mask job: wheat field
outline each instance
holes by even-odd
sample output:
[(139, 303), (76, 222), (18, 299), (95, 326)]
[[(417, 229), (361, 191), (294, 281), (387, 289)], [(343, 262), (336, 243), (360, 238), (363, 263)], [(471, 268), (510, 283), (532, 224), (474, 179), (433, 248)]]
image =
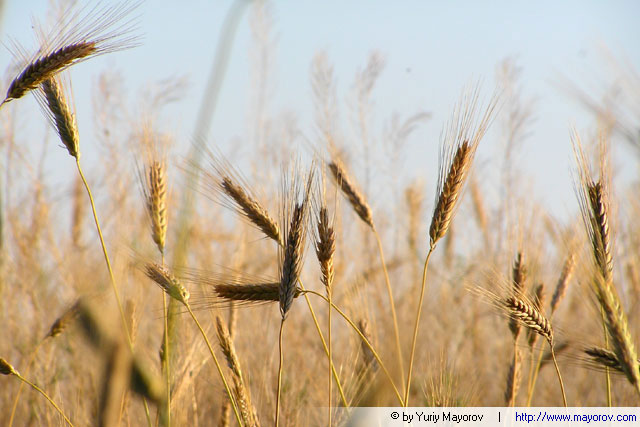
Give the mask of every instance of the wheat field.
[[(566, 161), (574, 190), (569, 217), (559, 218), (533, 195), (515, 153), (526, 139), (535, 113), (518, 91), (517, 68), (511, 59), (498, 64), (500, 79), (462, 82), (450, 100), (439, 143), (427, 146), (439, 170), (417, 170), (413, 180), (398, 179), (413, 131), (431, 120), (431, 114), (420, 111), (396, 121), (380, 136), (370, 126), (372, 91), (382, 65), (375, 53), (357, 76), (351, 114), (340, 114), (334, 69), (327, 54), (319, 51), (310, 66), (309, 83), (315, 123), (303, 130), (286, 117), (269, 123), (257, 113), (252, 138), (241, 153), (208, 137), (205, 122), (190, 136), (169, 133), (157, 117), (180, 89), (179, 82), (168, 82), (141, 116), (124, 120), (119, 85), (106, 75), (96, 81), (94, 112), (76, 111), (70, 71), (94, 57), (144, 47), (136, 22), (139, 2), (69, 8), (57, 27), (40, 30), (38, 48), (12, 48), (14, 61), (2, 82), (6, 95), (0, 107), (0, 163), (0, 422), (4, 425), (287, 425), (345, 425), (354, 406), (636, 406), (640, 401), (640, 369), (636, 347), (639, 329), (640, 275), (637, 175), (628, 183), (617, 178), (612, 152), (621, 148), (638, 155), (638, 114), (619, 118), (605, 107), (584, 102), (595, 114), (593, 129), (567, 128), (565, 141), (574, 154)], [(42, 160), (52, 150), (64, 151), (65, 180), (50, 180)], [(483, 145), (495, 138), (507, 139), (500, 160), (483, 154)], [(32, 120), (50, 125), (36, 142), (24, 130)], [(20, 107), (31, 94), (40, 108), (27, 117)], [(78, 126), (76, 115), (93, 114), (92, 129)], [(628, 88), (640, 89), (637, 74), (625, 77)], [(342, 131), (347, 125), (355, 129), (355, 139)]]

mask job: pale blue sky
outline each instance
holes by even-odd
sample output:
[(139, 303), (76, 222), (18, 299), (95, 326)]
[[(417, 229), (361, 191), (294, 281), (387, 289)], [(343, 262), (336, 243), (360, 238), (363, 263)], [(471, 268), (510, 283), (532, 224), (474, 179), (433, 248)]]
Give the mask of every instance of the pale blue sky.
[[(533, 177), (537, 196), (551, 205), (560, 217), (576, 209), (569, 172), (571, 164), (569, 126), (574, 123), (583, 131), (593, 130), (592, 118), (555, 84), (564, 75), (586, 89), (603, 89), (615, 79), (600, 49), (605, 46), (621, 59), (640, 69), (640, 2), (636, 1), (455, 1), (328, 1), (271, 1), (272, 31), (275, 39), (272, 100), (268, 103), (274, 116), (282, 111), (294, 112), (305, 135), (313, 138), (311, 89), (309, 82), (310, 63), (317, 50), (325, 50), (334, 66), (342, 115), (347, 116), (346, 102), (356, 71), (365, 65), (370, 52), (377, 50), (385, 57), (386, 66), (373, 93), (376, 108), (372, 122), (374, 135), (378, 135), (393, 111), (407, 116), (421, 109), (433, 113), (433, 117), (410, 137), (403, 178), (425, 174), (430, 195), (435, 185), (439, 134), (464, 84), (482, 77), (486, 92), (491, 92), (497, 64), (506, 57), (514, 57), (522, 70), (521, 84), (525, 98), (535, 97), (535, 122), (531, 129), (533, 133), (522, 148), (523, 168)], [(189, 84), (187, 93), (162, 124), (177, 136), (183, 154), (187, 147), (213, 57), (221, 25), (231, 1), (145, 1), (139, 9), (143, 44), (138, 48), (97, 58), (74, 67), (72, 77), (81, 130), (91, 128), (90, 86), (107, 67), (121, 71), (132, 102), (143, 84), (173, 76), (187, 76)], [(245, 138), (250, 94), (250, 56), (252, 41), (248, 13), (243, 14), (212, 129), (222, 148), (234, 137)], [(8, 0), (4, 10), (2, 41), (11, 37), (32, 48), (31, 16), (44, 18), (48, 0)], [(622, 145), (617, 159), (627, 175), (637, 177), (635, 153)], [(478, 152), (485, 165), (498, 155), (499, 141), (498, 133), (485, 141)], [(5, 70), (12, 58), (4, 47), (0, 55), (0, 70)], [(83, 150), (90, 159), (92, 141)], [(50, 153), (61, 158), (67, 153)]]

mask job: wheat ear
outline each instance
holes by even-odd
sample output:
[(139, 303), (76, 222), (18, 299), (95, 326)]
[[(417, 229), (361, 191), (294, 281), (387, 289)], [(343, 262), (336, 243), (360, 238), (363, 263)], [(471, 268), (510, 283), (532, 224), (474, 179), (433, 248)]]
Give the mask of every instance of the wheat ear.
[(221, 179), (220, 185), (222, 189), (237, 205), (246, 218), (264, 233), (268, 237), (281, 244), (283, 243), (279, 227), (276, 222), (272, 219), (264, 208), (240, 185), (234, 182), (228, 175)]
[(505, 299), (505, 305), (509, 311), (512, 318), (516, 319), (528, 328), (546, 339), (549, 345), (554, 364), (558, 378), (562, 394), (564, 406), (568, 406), (563, 382), (555, 356), (553, 336), (553, 330), (548, 319), (537, 310), (534, 306), (518, 297), (511, 296)]
[(351, 179), (348, 174), (343, 164), (338, 159), (334, 159), (327, 165), (335, 181), (351, 205), (353, 209), (363, 222), (372, 228), (374, 228), (371, 209), (365, 198)]
[(75, 115), (71, 110), (63, 90), (58, 80), (54, 77), (44, 80), (41, 87), (41, 91), (37, 93), (37, 97), (41, 104), (45, 113), (57, 132), (62, 142), (71, 156), (75, 158), (79, 157), (79, 137), (77, 128)]
[(232, 373), (232, 378), (234, 385), (234, 393), (245, 425), (252, 427), (258, 424), (257, 420), (254, 416), (256, 412), (251, 402), (249, 391), (245, 383), (240, 363), (234, 347), (233, 341), (226, 326), (219, 316), (216, 319), (216, 324), (218, 340), (223, 354)]
[(80, 8), (75, 14), (72, 10), (66, 10), (62, 21), (57, 23), (52, 32), (42, 36), (41, 46), (35, 54), (28, 58), (24, 53), (24, 49), (18, 45), (14, 45), (14, 54), (23, 64), (19, 73), (11, 82), (4, 100), (1, 105), (15, 99), (21, 98), (28, 92), (35, 89), (43, 83), (68, 67), (95, 56), (133, 47), (137, 44), (137, 37), (132, 35), (136, 25), (135, 18), (127, 18), (141, 3), (124, 3), (114, 6)]
[(458, 200), (473, 160), (478, 145), (489, 127), (498, 99), (497, 94), (493, 96), (480, 120), (476, 123), (478, 92), (477, 88), (463, 94), (462, 98), (456, 107), (445, 134), (441, 146), (438, 186), (434, 211), (429, 232), (430, 240), (429, 249), (424, 262), (420, 295), (415, 319), (404, 400), (405, 408), (409, 403), (412, 372), (423, 302), (426, 288), (426, 280), (429, 261), (438, 240), (444, 236), (454, 215)]

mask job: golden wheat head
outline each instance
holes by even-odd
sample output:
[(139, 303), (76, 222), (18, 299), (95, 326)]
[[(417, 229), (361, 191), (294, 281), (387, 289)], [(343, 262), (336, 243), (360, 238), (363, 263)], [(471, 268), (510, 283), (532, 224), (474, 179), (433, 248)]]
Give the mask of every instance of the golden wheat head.
[(129, 16), (139, 5), (139, 2), (123, 2), (117, 5), (105, 6), (86, 6), (75, 11), (70, 9), (65, 11), (63, 20), (57, 24), (49, 34), (40, 36), (41, 40), (41, 45), (35, 54), (28, 56), (18, 44), (14, 44), (14, 55), (18, 57), (21, 63), (21, 70), (15, 78), (11, 81), (5, 98), (1, 105), (15, 99), (21, 98), (28, 92), (37, 88), (43, 83), (65, 69), (75, 64), (95, 56), (133, 47), (137, 44), (137, 38), (132, 35), (136, 26), (136, 19)]
[(477, 121), (478, 109), (478, 88), (465, 93), (455, 109), (443, 138), (440, 159), (438, 186), (434, 211), (429, 232), (431, 247), (446, 234), (458, 203), (457, 203), (480, 141), (486, 132), (492, 120), (498, 96), (493, 96), (486, 108), (481, 118)]

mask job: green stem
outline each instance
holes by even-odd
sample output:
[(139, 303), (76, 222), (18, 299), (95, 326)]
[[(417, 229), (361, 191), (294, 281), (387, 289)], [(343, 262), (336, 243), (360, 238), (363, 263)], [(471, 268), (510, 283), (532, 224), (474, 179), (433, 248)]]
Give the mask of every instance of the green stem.
[(228, 396), (230, 400), (239, 426), (243, 426), (238, 408), (227, 381), (213, 349), (204, 330), (197, 319), (191, 308), (189, 304), (185, 300), (184, 304), (198, 328), (202, 335), (213, 359)]
[(399, 330), (393, 294), (387, 269), (381, 240), (378, 232), (374, 226), (373, 231), (375, 235), (379, 251), (380, 258), (383, 269), (387, 291), (391, 307), (395, 338), (398, 361), (398, 365), (400, 369), (400, 373), (403, 389), (405, 385), (404, 380), (405, 371), (399, 335)]
[[(79, 157), (75, 157), (78, 172), (84, 185), (90, 200), (93, 216), (96, 227), (110, 278), (110, 280), (120, 313), (122, 322), (130, 349), (133, 353), (133, 344), (126, 320), (123, 308), (117, 287), (114, 275), (101, 229), (97, 213), (93, 196), (87, 181), (80, 165)], [(147, 402), (145, 398), (143, 398), (143, 403), (148, 424), (149, 427), (152, 427), (152, 423)]]
[(282, 347), (284, 323), (285, 319), (286, 318), (282, 317), (280, 326), (278, 346), (279, 350), (279, 363), (277, 379), (277, 388), (276, 403), (275, 422), (275, 426), (278, 427), (279, 423), (280, 408), (281, 386), (282, 379), (283, 361), (283, 351)]
[(423, 301), (426, 287), (426, 279), (429, 260), (435, 248), (435, 244), (431, 244), (429, 251), (426, 257), (423, 270), (421, 290), (415, 322), (409, 363), (409, 367), (406, 384), (406, 389), (404, 399), (404, 406), (408, 407), (410, 395), (411, 380), (416, 346)]
[(23, 382), (27, 384), (44, 396), (50, 403), (60, 414), (69, 425), (73, 427), (72, 423), (58, 406), (41, 388), (27, 380), (27, 379), (16, 373), (13, 374)]
[[(331, 303), (331, 307), (343, 317), (359, 336), (372, 353), (374, 357), (377, 361), (388, 379), (401, 406), (404, 404), (402, 397), (391, 376), (388, 370), (375, 349), (353, 321), (338, 307), (333, 303)], [(310, 290), (305, 290), (303, 294), (312, 294), (317, 296), (328, 302), (328, 299), (323, 295), (317, 292)]]

